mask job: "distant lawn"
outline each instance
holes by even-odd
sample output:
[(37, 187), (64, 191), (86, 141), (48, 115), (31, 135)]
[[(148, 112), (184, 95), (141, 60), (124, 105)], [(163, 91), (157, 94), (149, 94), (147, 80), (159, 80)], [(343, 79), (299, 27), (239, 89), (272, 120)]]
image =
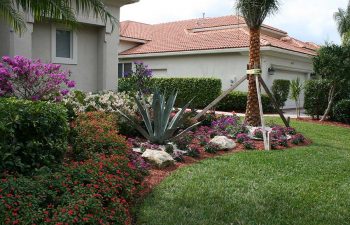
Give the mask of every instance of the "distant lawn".
[(206, 160), (192, 166), (183, 168), (175, 172), (158, 186), (145, 200), (138, 213), (138, 224), (147, 225), (215, 225), (252, 224), (277, 225), (292, 224), (319, 225), (323, 224), (336, 225), (350, 224), (350, 129), (292, 121), (292, 126), (313, 140), (313, 144), (307, 147), (292, 149), (285, 151), (257, 152), (259, 151), (245, 152)]

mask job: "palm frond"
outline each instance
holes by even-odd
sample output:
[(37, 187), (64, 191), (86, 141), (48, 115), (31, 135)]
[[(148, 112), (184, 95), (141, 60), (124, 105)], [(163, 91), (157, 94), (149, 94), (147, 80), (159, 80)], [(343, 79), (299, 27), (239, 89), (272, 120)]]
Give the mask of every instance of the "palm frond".
[(17, 9), (22, 9), (23, 11), (32, 15), (35, 21), (53, 20), (66, 25), (73, 28), (77, 26), (78, 22), (77, 21), (76, 15), (80, 13), (86, 13), (87, 15), (91, 15), (96, 18), (100, 18), (105, 25), (108, 22), (110, 22), (113, 28), (117, 24), (118, 20), (109, 12), (107, 8), (101, 0), (36, 0), (11, 0)]
[(26, 30), (26, 24), (24, 20), (23, 16), (16, 7), (11, 0), (0, 0), (0, 19), (4, 20), (6, 22), (13, 28), (15, 32), (20, 33), (20, 34)]
[(237, 0), (236, 3), (236, 7), (244, 18), (248, 27), (252, 29), (256, 29), (260, 28), (263, 22), (267, 16), (272, 14), (276, 12), (278, 10), (279, 6), (279, 1), (277, 0)]
[(350, 1), (346, 9), (345, 10), (340, 8), (339, 8), (337, 12), (334, 13), (333, 17), (337, 24), (337, 28), (340, 35), (342, 36), (343, 42), (348, 42), (350, 29)]

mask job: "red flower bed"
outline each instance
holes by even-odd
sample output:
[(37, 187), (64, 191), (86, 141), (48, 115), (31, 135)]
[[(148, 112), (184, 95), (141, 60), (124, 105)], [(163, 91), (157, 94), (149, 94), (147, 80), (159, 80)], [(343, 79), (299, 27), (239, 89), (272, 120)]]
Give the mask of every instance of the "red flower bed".
[[(110, 117), (100, 113), (89, 113), (80, 117), (74, 125), (76, 139), (74, 144), (80, 147), (84, 146), (83, 155), (78, 151), (73, 150), (66, 159), (64, 164), (52, 171), (46, 168), (42, 168), (35, 172), (33, 176), (11, 175), (4, 172), (0, 175), (0, 224), (7, 224), (131, 224), (132, 218), (130, 210), (131, 206), (143, 188), (142, 181), (147, 172), (143, 160), (138, 156), (133, 154), (124, 137), (118, 135), (113, 126), (113, 121)], [(85, 156), (80, 158), (74, 153), (79, 153), (79, 156)], [(82, 159), (77, 162), (77, 158)]]

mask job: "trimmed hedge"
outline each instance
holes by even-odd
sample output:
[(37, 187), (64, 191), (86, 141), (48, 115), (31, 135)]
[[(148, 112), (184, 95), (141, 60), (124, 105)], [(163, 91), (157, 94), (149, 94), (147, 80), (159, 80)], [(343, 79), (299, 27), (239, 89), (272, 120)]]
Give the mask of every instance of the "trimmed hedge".
[(288, 98), (290, 87), (290, 82), (289, 80), (277, 79), (273, 81), (273, 84), (271, 89), (274, 96), (278, 104), (281, 108), (283, 108)]
[[(221, 84), (221, 80), (216, 78), (152, 78), (149, 82), (148, 87), (154, 90), (156, 88), (160, 89), (160, 90), (169, 92), (174, 90), (178, 90), (178, 94), (176, 102), (176, 106), (181, 107), (193, 98), (194, 99), (190, 107), (197, 108), (203, 108), (213, 101), (216, 97), (220, 95), (222, 86)], [(119, 84), (118, 90), (128, 92), (136, 92), (136, 84), (134, 84), (130, 78), (123, 78), (119, 80)]]
[(0, 103), (0, 170), (16, 171), (23, 173), (30, 173), (33, 169), (45, 166), (52, 166), (62, 161), (67, 148), (67, 138), (69, 129), (67, 119), (66, 109), (59, 104), (37, 101), (36, 102), (11, 98), (1, 98)]
[(345, 99), (340, 101), (334, 106), (333, 111), (333, 116), (336, 121), (347, 123), (349, 124), (350, 122), (350, 99)]
[(329, 85), (329, 81), (319, 79), (321, 80), (311, 80), (307, 81), (305, 85), (305, 89), (304, 106), (306, 114), (319, 118), (321, 114), (322, 115), (323, 115), (327, 107), (328, 101), (328, 95), (330, 87)]
[[(225, 98), (220, 101), (217, 107), (217, 110), (224, 111), (228, 111), (245, 112), (246, 108), (247, 101), (247, 97), (248, 93), (244, 92), (236, 91), (232, 91), (234, 92), (229, 93)], [(265, 113), (271, 113), (275, 111), (269, 97), (266, 95), (262, 95), (262, 99), (263, 109)]]

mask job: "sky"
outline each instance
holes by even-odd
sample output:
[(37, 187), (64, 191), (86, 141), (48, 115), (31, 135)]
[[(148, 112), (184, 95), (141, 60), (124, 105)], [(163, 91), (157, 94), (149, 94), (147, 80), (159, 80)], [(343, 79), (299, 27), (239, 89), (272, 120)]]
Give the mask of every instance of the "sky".
[[(328, 42), (340, 43), (340, 39), (335, 22), (333, 18), (333, 13), (337, 11), (339, 7), (346, 8), (349, 0), (280, 0), (280, 10), (274, 15), (268, 17), (264, 23), (286, 31), (292, 37), (305, 41), (311, 41), (320, 44)], [(236, 15), (236, 11), (234, 7), (236, 0), (140, 0), (140, 2), (133, 4), (121, 7), (121, 21), (130, 20), (151, 24), (198, 18), (202, 18), (204, 12), (206, 17), (216, 17), (230, 15)]]

